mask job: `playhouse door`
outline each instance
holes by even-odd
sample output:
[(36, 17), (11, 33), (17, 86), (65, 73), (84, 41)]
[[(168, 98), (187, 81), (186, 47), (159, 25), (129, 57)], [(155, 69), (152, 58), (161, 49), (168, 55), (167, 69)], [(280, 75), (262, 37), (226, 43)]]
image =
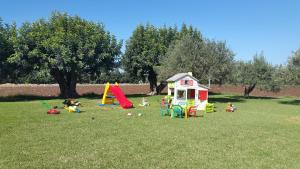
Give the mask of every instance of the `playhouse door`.
[(187, 101), (188, 105), (195, 105), (195, 99), (196, 101), (195, 96), (195, 89), (188, 89), (188, 93), (187, 91), (188, 97), (188, 101), (187, 99), (188, 103)]

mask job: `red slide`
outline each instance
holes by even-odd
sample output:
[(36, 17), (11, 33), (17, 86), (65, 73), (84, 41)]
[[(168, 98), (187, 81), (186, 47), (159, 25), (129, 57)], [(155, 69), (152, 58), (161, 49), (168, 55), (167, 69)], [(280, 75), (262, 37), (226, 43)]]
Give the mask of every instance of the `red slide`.
[(132, 102), (128, 100), (124, 94), (119, 86), (115, 86), (111, 85), (109, 89), (110, 89), (111, 92), (115, 97), (118, 101), (122, 108), (126, 109), (130, 108), (134, 107), (133, 106)]

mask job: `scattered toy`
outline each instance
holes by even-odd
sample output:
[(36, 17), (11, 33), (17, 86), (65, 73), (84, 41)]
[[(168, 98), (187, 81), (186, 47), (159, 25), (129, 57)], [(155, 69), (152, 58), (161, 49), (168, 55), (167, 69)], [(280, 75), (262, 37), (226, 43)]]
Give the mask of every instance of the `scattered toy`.
[(142, 103), (138, 105), (144, 107), (146, 106), (149, 106), (150, 105), (148, 101), (146, 101), (148, 100), (143, 97), (142, 99)]
[(232, 103), (228, 103), (228, 106), (226, 108), (226, 112), (233, 112), (237, 109)]
[(56, 109), (59, 107), (55, 106), (52, 106), (47, 103), (48, 102), (42, 101), (41, 104), (48, 109), (49, 109), (47, 112), (47, 114), (59, 114), (60, 112), (60, 111)]
[(76, 99), (68, 98), (70, 99), (66, 99), (63, 103), (64, 105), (64, 109), (65, 109), (69, 112), (75, 112), (79, 113), (81, 112), (80, 109), (76, 108), (79, 106), (81, 106), (81, 103), (80, 102), (75, 100)]
[(60, 111), (54, 108), (49, 110), (48, 109), (47, 114), (60, 114)]

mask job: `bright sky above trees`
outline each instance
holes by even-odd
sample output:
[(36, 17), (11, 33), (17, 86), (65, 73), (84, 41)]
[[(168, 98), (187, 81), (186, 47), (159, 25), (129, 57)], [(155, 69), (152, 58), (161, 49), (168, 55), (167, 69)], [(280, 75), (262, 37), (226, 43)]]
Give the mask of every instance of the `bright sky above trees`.
[(206, 37), (218, 40), (226, 40), (228, 44), (236, 54), (236, 59), (249, 60), (257, 52), (264, 51), (268, 61), (274, 64), (283, 64), (287, 63), (287, 59), (296, 49), (300, 47), (300, 24), (299, 20), (300, 12), (300, 1), (294, 0), (280, 0), (276, 1), (268, 0), (257, 0), (247, 1), (227, 0), (229, 1), (213, 0), (200, 1), (194, 0), (150, 0), (146, 1), (136, 0), (105, 0), (101, 1), (91, 0), (28, 0), (24, 1), (10, 0), (0, 0), (0, 16), (4, 21), (11, 23), (15, 21), (18, 26), (25, 21), (33, 21), (39, 18), (45, 18), (49, 17), (52, 11), (56, 10), (74, 15), (78, 15), (86, 19), (98, 22), (103, 22), (108, 30), (112, 32), (119, 39), (127, 40), (136, 26), (140, 23), (150, 23), (156, 26), (163, 26), (164, 24), (170, 26), (176, 25), (180, 26), (184, 21), (187, 25), (191, 24), (199, 29)]

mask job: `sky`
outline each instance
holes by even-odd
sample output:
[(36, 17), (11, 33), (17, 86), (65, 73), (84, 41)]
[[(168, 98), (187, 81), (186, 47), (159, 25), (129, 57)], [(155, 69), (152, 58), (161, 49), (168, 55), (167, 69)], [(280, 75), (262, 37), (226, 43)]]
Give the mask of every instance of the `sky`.
[(204, 36), (208, 38), (227, 42), (228, 47), (235, 53), (236, 60), (250, 60), (257, 53), (263, 52), (269, 62), (273, 64), (286, 64), (288, 59), (300, 46), (300, 0), (194, 0), (97, 0), (0, 0), (0, 16), (4, 22), (9, 23), (15, 22), (20, 27), (25, 21), (32, 22), (40, 18), (48, 18), (52, 11), (66, 12), (71, 15), (77, 15), (85, 19), (97, 22), (103, 23), (107, 29), (119, 39), (126, 41), (131, 35), (137, 25), (149, 23), (159, 27), (166, 25), (171, 26), (177, 25), (179, 28), (182, 23), (196, 27)]

